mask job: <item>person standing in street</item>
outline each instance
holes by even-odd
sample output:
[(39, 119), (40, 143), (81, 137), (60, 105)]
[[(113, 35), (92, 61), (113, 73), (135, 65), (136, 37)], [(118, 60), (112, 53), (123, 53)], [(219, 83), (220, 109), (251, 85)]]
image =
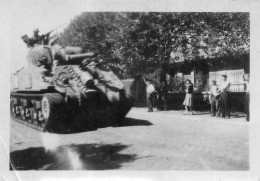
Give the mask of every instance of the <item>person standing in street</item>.
[(186, 82), (185, 86), (185, 90), (186, 94), (183, 104), (185, 107), (185, 114), (189, 114), (188, 113), (189, 108), (190, 110), (193, 115), (193, 86), (192, 82), (188, 79), (184, 82)]
[(243, 77), (245, 83), (244, 84), (244, 89), (246, 93), (245, 96), (245, 100), (244, 105), (245, 105), (246, 121), (248, 121), (249, 123), (250, 119), (250, 111), (249, 109), (250, 105), (249, 107), (250, 103), (250, 89), (249, 76), (248, 74), (244, 74)]
[(212, 83), (214, 84), (212, 84), (210, 92), (211, 96), (211, 116), (216, 116), (216, 114), (219, 114), (219, 101), (220, 93), (217, 91), (219, 90), (217, 84), (216, 85), (216, 80), (213, 80)]
[(148, 112), (153, 112), (153, 98), (155, 91), (155, 89), (152, 83), (148, 80), (146, 81), (144, 77), (143, 78), (146, 85), (146, 98), (147, 102)]
[(230, 110), (229, 97), (229, 93), (230, 83), (227, 79), (227, 75), (221, 75), (222, 79), (222, 82), (220, 86), (220, 102), (221, 114), (222, 118), (224, 118), (229, 119), (230, 117)]

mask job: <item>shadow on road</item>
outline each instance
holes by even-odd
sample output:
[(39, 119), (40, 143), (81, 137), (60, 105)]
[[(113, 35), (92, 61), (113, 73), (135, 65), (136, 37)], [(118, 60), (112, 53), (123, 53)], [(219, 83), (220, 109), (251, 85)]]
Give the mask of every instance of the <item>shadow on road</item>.
[(89, 131), (96, 131), (97, 129), (109, 127), (120, 127), (137, 126), (148, 126), (153, 125), (152, 123), (146, 120), (131, 118), (126, 117), (118, 122), (106, 120), (107, 121), (97, 121), (99, 122), (95, 125), (95, 129), (85, 129), (83, 125), (83, 127), (79, 129), (75, 128), (70, 128), (66, 130), (58, 132), (60, 134), (72, 134), (84, 132)]
[(72, 144), (72, 145), (61, 146), (53, 151), (47, 151), (42, 147), (33, 148), (29, 148), (24, 150), (18, 150), (10, 153), (10, 161), (11, 163), (10, 170), (70, 170), (74, 169), (85, 170), (98, 170), (117, 169), (121, 167), (123, 163), (131, 162), (135, 160), (137, 156), (134, 154), (123, 154), (119, 152), (129, 147), (128, 146), (119, 144), (105, 144), (107, 145), (99, 144), (82, 144), (76, 145)]
[(153, 125), (152, 123), (146, 120), (139, 119), (129, 118), (128, 117), (124, 119), (119, 126), (115, 126), (118, 127), (134, 126), (148, 126)]

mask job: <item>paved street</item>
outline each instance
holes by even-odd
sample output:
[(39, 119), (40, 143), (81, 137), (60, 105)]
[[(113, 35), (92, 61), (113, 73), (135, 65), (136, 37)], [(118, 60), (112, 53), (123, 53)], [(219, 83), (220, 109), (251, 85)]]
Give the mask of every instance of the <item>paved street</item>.
[(229, 120), (211, 117), (206, 113), (197, 111), (196, 115), (184, 115), (182, 111), (166, 111), (149, 113), (143, 108), (133, 108), (129, 114), (123, 126), (119, 127), (110, 127), (99, 129), (96, 131), (85, 132), (72, 134), (59, 134), (41, 133), (11, 120), (11, 149), (10, 157), (16, 169), (29, 170), (38, 170), (83, 169), (106, 170), (114, 169), (131, 170), (234, 170), (249, 170), (249, 132), (248, 123), (238, 114), (233, 116)]

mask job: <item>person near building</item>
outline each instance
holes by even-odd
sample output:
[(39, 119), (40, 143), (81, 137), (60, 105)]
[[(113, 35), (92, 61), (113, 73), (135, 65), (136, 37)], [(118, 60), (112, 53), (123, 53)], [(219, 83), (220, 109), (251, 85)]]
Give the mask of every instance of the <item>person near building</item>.
[(245, 103), (244, 101), (245, 109), (246, 117), (246, 121), (249, 121), (250, 119), (250, 111), (249, 109), (250, 105), (249, 107), (250, 101), (250, 89), (249, 76), (248, 74), (244, 74), (243, 77), (245, 83), (244, 84), (244, 89), (246, 93), (245, 96)]
[(190, 110), (192, 115), (193, 113), (193, 85), (191, 81), (192, 80), (187, 79), (185, 82), (185, 90), (186, 94), (183, 104), (185, 107), (185, 114), (188, 114), (189, 109)]
[(155, 89), (152, 83), (150, 82), (152, 81), (147, 80), (144, 78), (143, 78), (146, 85), (146, 98), (147, 102), (148, 112), (153, 112), (154, 103), (153, 98), (155, 91)]
[(211, 102), (210, 100), (211, 106), (211, 116), (215, 116), (220, 114), (219, 111), (220, 110), (219, 107), (219, 102), (220, 94), (219, 89), (216, 83), (218, 82), (215, 80), (212, 81), (212, 85), (210, 89)]
[(221, 74), (222, 80), (222, 82), (219, 88), (220, 90), (219, 89), (220, 95), (220, 107), (221, 111), (220, 111), (222, 118), (224, 118), (229, 119), (230, 117), (230, 110), (229, 95), (230, 83), (227, 79), (227, 75), (223, 74), (222, 76)]

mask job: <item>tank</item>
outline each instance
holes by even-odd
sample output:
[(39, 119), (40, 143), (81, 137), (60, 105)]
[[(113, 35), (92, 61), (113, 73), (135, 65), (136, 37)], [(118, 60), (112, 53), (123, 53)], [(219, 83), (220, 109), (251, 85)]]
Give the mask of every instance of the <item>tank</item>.
[(11, 89), (10, 108), (12, 120), (16, 121), (43, 132), (62, 132), (70, 130), (93, 130), (102, 127), (121, 124), (124, 118), (131, 108), (133, 103), (133, 100), (126, 90), (123, 84), (113, 72), (102, 62), (95, 59), (94, 53), (83, 53), (65, 47), (45, 46), (39, 45), (30, 49), (27, 56), (28, 66), (21, 69), (14, 73), (11, 77)]

